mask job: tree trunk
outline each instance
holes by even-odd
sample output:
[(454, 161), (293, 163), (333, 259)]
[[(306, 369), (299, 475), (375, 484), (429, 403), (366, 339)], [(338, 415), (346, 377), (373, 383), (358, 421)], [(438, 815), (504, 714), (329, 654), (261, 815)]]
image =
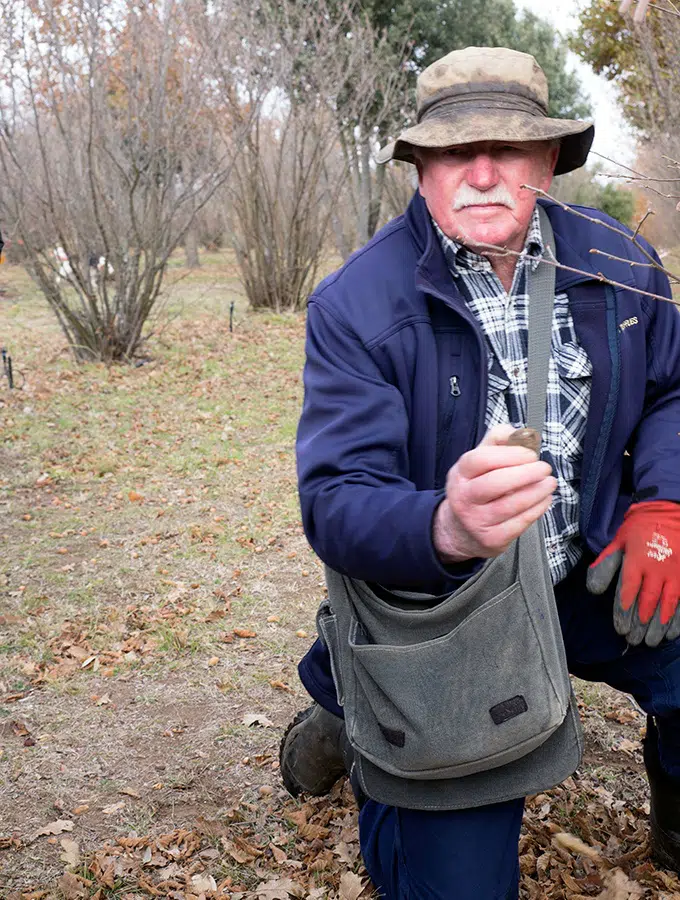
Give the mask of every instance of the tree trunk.
[(363, 245), (370, 239), (369, 223), (371, 208), (371, 186), (370, 150), (367, 136), (362, 135), (359, 140), (360, 169), (359, 176), (360, 185), (359, 192), (359, 212), (357, 226), (357, 238), (359, 247)]
[(198, 238), (196, 226), (193, 222), (186, 233), (184, 244), (184, 248), (186, 256), (186, 263), (187, 267), (193, 269), (201, 266), (198, 248)]
[(373, 236), (379, 224), (382, 206), (382, 200), (384, 188), (386, 171), (386, 165), (378, 165), (375, 181), (375, 187), (369, 211), (368, 234), (369, 239)]

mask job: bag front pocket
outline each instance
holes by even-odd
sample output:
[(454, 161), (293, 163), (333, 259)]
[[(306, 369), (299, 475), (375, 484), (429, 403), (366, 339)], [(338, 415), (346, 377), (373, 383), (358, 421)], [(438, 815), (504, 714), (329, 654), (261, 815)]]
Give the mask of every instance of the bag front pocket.
[(353, 664), (354, 688), (345, 699), (346, 718), (350, 724), (349, 736), (356, 748), (374, 763), (394, 775), (419, 779), (457, 777), (503, 765), (523, 756), (544, 742), (562, 722), (568, 707), (569, 687), (564, 690), (558, 663), (545, 660), (521, 587), (517, 582), (476, 609), (451, 632), (433, 640), (405, 646), (373, 644), (355, 618), (350, 629), (349, 641)]

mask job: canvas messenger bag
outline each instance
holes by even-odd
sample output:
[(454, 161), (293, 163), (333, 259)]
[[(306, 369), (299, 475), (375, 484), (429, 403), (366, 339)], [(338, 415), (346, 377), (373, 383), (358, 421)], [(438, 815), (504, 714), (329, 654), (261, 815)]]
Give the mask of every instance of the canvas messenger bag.
[[(582, 756), (582, 735), (570, 682), (540, 520), (523, 533), (502, 556), (489, 560), (456, 591), (443, 597), (385, 589), (326, 570), (328, 594), (317, 615), (318, 632), (328, 647), (339, 700), (344, 710), (348, 738), (355, 752), (355, 765), (362, 790), (379, 802), (415, 809), (458, 809), (509, 800), (552, 787), (576, 770)], [(543, 432), (556, 274), (554, 266), (542, 262), (527, 275), (530, 300), (528, 372), (528, 425)], [(542, 231), (547, 246), (555, 259), (553, 232), (546, 214), (539, 206)]]

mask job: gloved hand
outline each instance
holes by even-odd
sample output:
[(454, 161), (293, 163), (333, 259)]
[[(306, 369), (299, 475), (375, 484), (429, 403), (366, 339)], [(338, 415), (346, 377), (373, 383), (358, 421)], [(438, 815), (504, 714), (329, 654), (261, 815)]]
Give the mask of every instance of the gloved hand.
[(587, 587), (591, 593), (602, 594), (609, 586), (616, 572), (621, 569), (615, 597), (613, 618), (616, 631), (632, 645), (638, 645), (644, 640), (648, 646), (657, 646), (662, 639), (673, 640), (680, 636), (680, 504), (662, 500), (637, 503), (630, 507), (614, 539), (602, 552), (588, 570)]

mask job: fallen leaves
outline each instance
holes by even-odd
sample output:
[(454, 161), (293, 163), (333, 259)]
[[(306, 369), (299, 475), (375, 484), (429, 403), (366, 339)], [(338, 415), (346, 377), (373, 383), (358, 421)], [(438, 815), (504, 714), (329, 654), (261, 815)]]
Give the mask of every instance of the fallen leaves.
[(233, 628), (233, 634), (238, 637), (243, 638), (252, 638), (257, 637), (257, 632), (250, 629), (244, 628)]
[(70, 867), (75, 868), (79, 866), (81, 861), (79, 846), (77, 842), (70, 838), (63, 838), (60, 842), (63, 852), (60, 857), (61, 861), (65, 862)]
[(615, 721), (620, 724), (632, 724), (642, 720), (642, 715), (629, 707), (619, 707), (605, 713), (605, 718), (611, 721)]
[(226, 838), (222, 838), (221, 842), (225, 852), (237, 862), (241, 864), (249, 864), (255, 861), (259, 857), (263, 855), (263, 850), (250, 843), (243, 838), (237, 835), (231, 840)]
[[(521, 894), (529, 900), (583, 900), (587, 897), (596, 897), (600, 900), (659, 900), (663, 897), (680, 896), (680, 879), (657, 869), (649, 862), (648, 823), (644, 813), (625, 800), (619, 799), (588, 776), (574, 776), (553, 790), (527, 799), (523, 834), (520, 841)], [(569, 822), (569, 832), (557, 824)]]
[(66, 832), (73, 831), (74, 823), (69, 820), (60, 819), (50, 823), (37, 831), (35, 836), (57, 835)]
[(103, 815), (112, 815), (118, 812), (125, 808), (125, 801), (119, 801), (119, 802), (112, 804), (102, 808)]
[(67, 872), (58, 879), (58, 885), (64, 900), (83, 900), (90, 895), (88, 888), (92, 883), (88, 880), (83, 878), (72, 873)]
[(244, 715), (241, 723), (249, 727), (255, 725), (259, 725), (263, 727), (273, 727), (274, 723), (270, 720), (262, 713), (252, 713)]
[(199, 874), (191, 876), (191, 887), (198, 894), (217, 890), (217, 884), (215, 879), (212, 875), (206, 874)]
[(303, 898), (307, 896), (307, 891), (300, 885), (287, 878), (284, 879), (274, 879), (260, 885), (256, 888), (255, 895), (259, 900), (289, 900), (290, 897), (297, 898)]
[(363, 891), (365, 886), (365, 881), (353, 872), (345, 872), (340, 880), (339, 895), (340, 900), (357, 900)]
[(119, 789), (119, 793), (129, 796), (136, 799), (140, 799), (141, 795), (139, 791), (134, 788), (130, 787), (124, 787)]

